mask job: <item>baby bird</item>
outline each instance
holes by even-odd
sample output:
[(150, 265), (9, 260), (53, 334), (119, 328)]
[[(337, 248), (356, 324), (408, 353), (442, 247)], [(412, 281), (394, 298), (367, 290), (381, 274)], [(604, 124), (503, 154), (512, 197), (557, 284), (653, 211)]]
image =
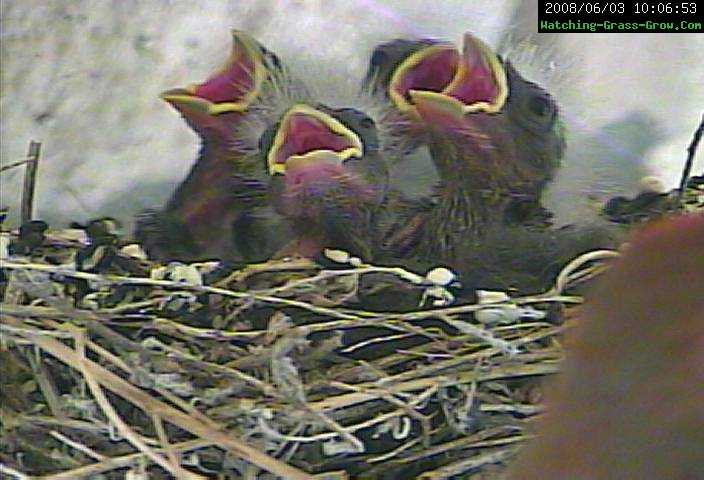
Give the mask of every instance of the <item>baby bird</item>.
[(372, 258), (378, 230), (375, 227), (378, 211), (385, 197), (388, 180), (387, 166), (381, 153), (375, 121), (361, 111), (351, 108), (330, 108), (323, 105), (310, 106), (299, 102), (287, 109), (276, 124), (262, 135), (260, 150), (266, 158), (267, 169), (271, 176), (269, 187), (270, 202), (286, 222), (290, 230), (290, 237), (278, 254), (314, 257), (325, 248), (342, 249), (365, 260)]
[(396, 254), (438, 258), (451, 262), (457, 255), (457, 247), (468, 238), (477, 237), (493, 225), (502, 224), (515, 217), (520, 205), (535, 204), (538, 211), (540, 194), (560, 163), (564, 144), (557, 106), (551, 96), (538, 86), (524, 79), (508, 62), (504, 61), (479, 39), (468, 33), (461, 53), (451, 43), (435, 40), (397, 40), (378, 46), (372, 56), (365, 82), (369, 91), (385, 97), (395, 110), (395, 122), (407, 137), (420, 138), (428, 147), (440, 180), (436, 201), (414, 213), (415, 220), (403, 222), (416, 225), (415, 230), (391, 240), (390, 250)]
[(135, 236), (151, 257), (162, 260), (190, 260), (214, 256), (222, 258), (238, 257), (232, 238), (233, 225), (242, 219), (248, 209), (264, 201), (266, 170), (249, 153), (241, 138), (249, 117), (258, 104), (275, 89), (274, 79), (282, 67), (277, 57), (246, 33), (234, 29), (232, 51), (226, 63), (202, 83), (166, 91), (160, 96), (179, 112), (188, 124), (200, 137), (201, 145), (198, 157), (188, 176), (178, 187), (162, 211), (143, 214), (137, 223)]

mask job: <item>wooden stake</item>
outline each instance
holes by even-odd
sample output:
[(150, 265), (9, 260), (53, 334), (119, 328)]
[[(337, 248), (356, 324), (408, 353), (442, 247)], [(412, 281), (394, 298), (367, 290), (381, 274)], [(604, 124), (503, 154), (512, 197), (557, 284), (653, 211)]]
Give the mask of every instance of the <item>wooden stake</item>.
[(700, 123), (687, 150), (688, 154), (683, 171), (679, 187), (678, 196), (679, 204), (681, 205), (682, 198), (690, 176), (696, 150), (704, 132), (704, 114)]
[(40, 156), (41, 146), (41, 142), (30, 141), (27, 157), (27, 163), (25, 169), (24, 183), (22, 196), (21, 211), (21, 223), (23, 224), (33, 219), (33, 202), (36, 180), (36, 175)]

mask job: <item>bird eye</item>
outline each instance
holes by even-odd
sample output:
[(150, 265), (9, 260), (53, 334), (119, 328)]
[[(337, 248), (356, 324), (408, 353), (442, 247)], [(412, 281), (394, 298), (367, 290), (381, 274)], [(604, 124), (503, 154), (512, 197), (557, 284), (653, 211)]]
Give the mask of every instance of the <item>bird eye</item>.
[(260, 46), (260, 51), (265, 61), (269, 67), (277, 70), (281, 70), (281, 62), (279, 58), (276, 54), (262, 46)]
[(272, 146), (274, 139), (275, 133), (278, 128), (278, 123), (270, 127), (265, 130), (260, 137), (258, 143), (259, 150), (266, 152)]
[(376, 49), (373, 53), (371, 59), (371, 64), (375, 66), (379, 66), (387, 61), (388, 55), (380, 49)]
[(540, 117), (545, 117), (549, 115), (552, 109), (550, 101), (545, 96), (537, 95), (530, 98), (528, 106), (532, 113)]
[(278, 56), (272, 53), (269, 58), (272, 64), (275, 69), (280, 69), (281, 67), (281, 62)]
[(361, 127), (367, 129), (375, 128), (375, 123), (372, 119), (368, 117), (365, 117), (361, 119), (360, 124)]

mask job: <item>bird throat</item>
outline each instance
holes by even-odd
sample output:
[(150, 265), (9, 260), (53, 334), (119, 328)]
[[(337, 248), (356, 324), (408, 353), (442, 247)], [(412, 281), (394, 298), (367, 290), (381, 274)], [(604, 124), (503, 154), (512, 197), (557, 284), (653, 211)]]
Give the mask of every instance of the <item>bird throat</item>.
[(479, 237), (493, 225), (504, 220), (502, 214), (509, 202), (508, 197), (493, 191), (472, 189), (457, 185), (441, 185), (438, 202), (431, 211), (424, 232), (424, 238), (421, 244), (424, 253), (435, 256), (443, 260), (451, 262), (455, 260), (457, 248), (460, 244)]
[(504, 174), (496, 174), (502, 170), (490, 164), (495, 159), (490, 155), (479, 158), (462, 151), (462, 143), (455, 143), (449, 138), (431, 138), (429, 147), (440, 178), (440, 183), (437, 190), (437, 203), (429, 212), (420, 244), (423, 254), (429, 254), (446, 261), (453, 261), (458, 245), (474, 238), (478, 238), (492, 226), (503, 222), (505, 210), (510, 203), (511, 198)]

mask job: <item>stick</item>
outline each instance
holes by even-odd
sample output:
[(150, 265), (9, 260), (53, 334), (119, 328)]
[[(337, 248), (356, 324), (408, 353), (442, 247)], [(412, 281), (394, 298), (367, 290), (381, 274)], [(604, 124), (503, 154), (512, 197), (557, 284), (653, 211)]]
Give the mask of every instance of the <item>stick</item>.
[(27, 157), (27, 163), (25, 169), (24, 183), (22, 196), (21, 211), (21, 223), (24, 224), (32, 219), (34, 194), (36, 181), (36, 174), (40, 156), (41, 142), (30, 141)]
[(26, 164), (30, 162), (30, 160), (26, 159), (23, 160), (11, 163), (6, 165), (0, 166), (0, 173), (22, 165)]
[(699, 125), (693, 136), (692, 141), (687, 149), (688, 153), (681, 179), (678, 192), (678, 202), (680, 205), (691, 171), (695, 154), (704, 132), (704, 115), (703, 115)]

